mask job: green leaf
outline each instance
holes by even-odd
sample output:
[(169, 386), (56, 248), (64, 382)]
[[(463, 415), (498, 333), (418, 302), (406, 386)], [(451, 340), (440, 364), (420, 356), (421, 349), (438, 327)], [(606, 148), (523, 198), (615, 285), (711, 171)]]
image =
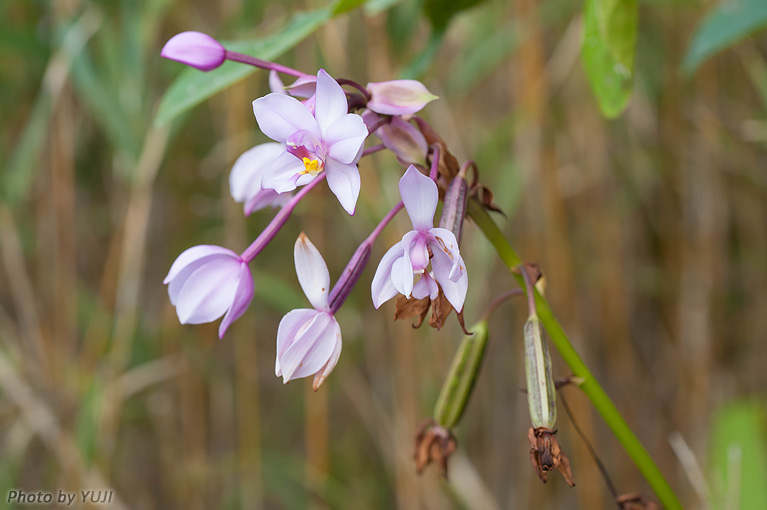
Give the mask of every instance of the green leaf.
[(333, 7), (332, 16), (336, 16), (345, 13), (358, 7), (363, 4), (366, 0), (338, 0)]
[(399, 3), (402, 0), (367, 0), (365, 3), (365, 13), (370, 16), (371, 15), (375, 15), (387, 10)]
[(425, 0), (423, 7), (424, 12), (431, 22), (435, 30), (440, 31), (444, 30), (450, 21), (458, 12), (478, 5), (485, 0)]
[(609, 118), (615, 118), (624, 110), (630, 100), (633, 86), (634, 59), (637, 35), (638, 15), (638, 0), (587, 0), (584, 11), (584, 36), (581, 55), (582, 61), (593, 92), (604, 115)]
[(764, 475), (767, 471), (767, 406), (763, 401), (753, 400), (741, 400), (724, 406), (715, 413), (712, 424), (710, 442), (710, 482), (713, 500), (710, 504), (711, 508), (737, 508), (741, 510), (759, 510), (767, 508), (767, 486), (764, 482)]
[(705, 16), (703, 20), (698, 24), (682, 64), (682, 71), (686, 74), (692, 74), (708, 58), (717, 52), (730, 46), (747, 36), (767, 26), (767, 2), (763, 0), (725, 0)]
[[(155, 118), (155, 126), (162, 126), (208, 98), (250, 75), (257, 71), (254, 67), (232, 62), (226, 62), (220, 67), (207, 73), (191, 68), (185, 69), (171, 85), (162, 99)], [(331, 17), (331, 10), (326, 8), (296, 14), (278, 33), (261, 40), (232, 43), (224, 43), (228, 50), (248, 54), (266, 60), (273, 60), (294, 47), (315, 31)]]

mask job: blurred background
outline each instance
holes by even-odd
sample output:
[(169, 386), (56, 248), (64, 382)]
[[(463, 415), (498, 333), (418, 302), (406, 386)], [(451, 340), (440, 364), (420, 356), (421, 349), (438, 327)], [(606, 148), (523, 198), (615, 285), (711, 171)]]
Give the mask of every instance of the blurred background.
[[(257, 72), (163, 126), (153, 122), (161, 97), (183, 68), (158, 56), (164, 43), (178, 31), (199, 30), (223, 40), (256, 40), (279, 31), (296, 11), (324, 8), (325, 2), (118, 0), (7, 1), (0, 3), (0, 158), (0, 495), (6, 508), (8, 491), (114, 490), (113, 508), (154, 509), (616, 508), (586, 444), (560, 405), (559, 440), (573, 467), (577, 487), (570, 489), (558, 473), (542, 485), (529, 465), (521, 333), (526, 314), (523, 300), (505, 304), (491, 319), (489, 353), (466, 414), (456, 431), (460, 448), (450, 461), (449, 485), (434, 466), (416, 476), (412, 456), (415, 431), (431, 410), (462, 332), (452, 318), (440, 333), (393, 320), (393, 302), (374, 311), (368, 287), (380, 256), (411, 227), (403, 214), (384, 231), (358, 287), (338, 315), (345, 347), (336, 370), (316, 394), (309, 378), (284, 385), (273, 373), (277, 324), (285, 312), (306, 305), (292, 265), (292, 245), (302, 229), (324, 254), (334, 281), (358, 244), (398, 199), (397, 182), (403, 171), (392, 154), (380, 153), (361, 162), (362, 192), (355, 217), (346, 215), (324, 185), (302, 203), (278, 237), (252, 264), (257, 294), (248, 311), (219, 342), (216, 325), (180, 326), (162, 281), (177, 254), (195, 244), (218, 244), (241, 252), (274, 214), (263, 210), (246, 219), (229, 195), (228, 174), (237, 155), (265, 139), (254, 122), (250, 101), (268, 92), (266, 72)], [(461, 160), (474, 159), (505, 216), (495, 215), (522, 258), (540, 264), (547, 278), (547, 296), (570, 338), (688, 508), (767, 508), (767, 406), (767, 312), (767, 42), (762, 31), (705, 61), (692, 73), (679, 71), (695, 27), (715, 3), (685, 0), (641, 2), (633, 97), (627, 110), (615, 120), (603, 119), (580, 61), (582, 5), (562, 0), (488, 0), (463, 11), (435, 32), (417, 1), (375, 1), (329, 20), (278, 60), (312, 74), (321, 65), (333, 75), (364, 83), (415, 75), (440, 97), (422, 112)], [(577, 423), (596, 451), (618, 493), (653, 494), (587, 400), (575, 387), (561, 391)], [(462, 245), (471, 281), (465, 315), (471, 325), (495, 295), (516, 285), (475, 226), (467, 224)], [(570, 374), (554, 350), (555, 376)]]

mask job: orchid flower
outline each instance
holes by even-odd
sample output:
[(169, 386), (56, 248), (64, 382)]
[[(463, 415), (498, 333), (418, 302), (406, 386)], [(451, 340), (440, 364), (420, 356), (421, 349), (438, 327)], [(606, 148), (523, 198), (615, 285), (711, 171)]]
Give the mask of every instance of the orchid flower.
[(294, 309), (284, 316), (278, 327), (275, 372), (278, 377), (282, 376), (285, 383), (293, 379), (315, 375), (313, 385), (315, 392), (335, 367), (340, 355), (342, 345), (340, 328), (330, 307), (328, 298), (330, 283), (328, 269), (321, 255), (305, 234), (301, 233), (295, 244), (294, 255), (296, 270), (300, 285), (314, 309)]
[(275, 207), (282, 207), (291, 197), (290, 193), (278, 193), (272, 189), (264, 189), (261, 184), (264, 172), (268, 169), (272, 162), (284, 152), (284, 145), (277, 143), (266, 143), (254, 147), (242, 154), (235, 162), (230, 174), (230, 188), (231, 194), (235, 201), (244, 204), (244, 212), (246, 216), (257, 210), (270, 206)]
[(225, 61), (226, 55), (226, 50), (218, 41), (206, 34), (193, 31), (186, 31), (178, 34), (174, 36), (166, 43), (161, 52), (162, 57), (180, 62), (203, 71), (209, 71), (217, 68)]
[(244, 313), (253, 297), (254, 289), (250, 270), (246, 262), (237, 254), (229, 250), (218, 246), (200, 245), (188, 249), (181, 253), (172, 265), (164, 281), (167, 285), (171, 304), (175, 306), (178, 317), (182, 324), (197, 324), (211, 322), (224, 315), (219, 328), (219, 339), (223, 337), (230, 324)]
[[(462, 310), (467, 290), (468, 280), (464, 262), (460, 254), (456, 238), (452, 231), (442, 228), (433, 228), (433, 219), (438, 201), (438, 189), (433, 180), (419, 172), (412, 164), (401, 179), (399, 185), (402, 200), (410, 218), (414, 229), (403, 236), (402, 241), (391, 247), (383, 257), (377, 269), (371, 285), (373, 303), (376, 308), (399, 293), (411, 298), (421, 299), (428, 296), (433, 300), (437, 298), (440, 286), (447, 299), (458, 313)], [(420, 275), (420, 279), (414, 283), (416, 275)], [(431, 272), (427, 269), (431, 264)]]
[(324, 171), (330, 188), (348, 214), (354, 214), (360, 189), (360, 177), (356, 162), (368, 133), (360, 115), (348, 114), (348, 105), (344, 90), (328, 73), (321, 69), (317, 75), (313, 110), (293, 97), (277, 93), (271, 93), (253, 102), (253, 110), (259, 126), (268, 137), (287, 146), (287, 150), (274, 161), (262, 180), (262, 187), (269, 188), (281, 193), (309, 183)]

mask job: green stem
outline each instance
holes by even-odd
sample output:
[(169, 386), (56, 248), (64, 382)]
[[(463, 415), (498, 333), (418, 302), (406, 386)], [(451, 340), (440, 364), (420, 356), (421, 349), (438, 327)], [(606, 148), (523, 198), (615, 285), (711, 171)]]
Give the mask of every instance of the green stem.
[[(535, 299), (538, 316), (548, 332), (551, 339), (563, 359), (577, 377), (581, 378), (583, 382), (579, 385), (647, 481), (662, 505), (668, 510), (683, 509), (680, 502), (657, 466), (623, 418), (614, 404), (589, 370), (570, 342), (545, 299), (535, 290)], [(469, 200), (468, 213), (493, 246), (504, 263), (511, 271), (522, 262), (501, 231), (476, 198)], [(524, 285), (522, 274), (514, 274), (520, 285)]]

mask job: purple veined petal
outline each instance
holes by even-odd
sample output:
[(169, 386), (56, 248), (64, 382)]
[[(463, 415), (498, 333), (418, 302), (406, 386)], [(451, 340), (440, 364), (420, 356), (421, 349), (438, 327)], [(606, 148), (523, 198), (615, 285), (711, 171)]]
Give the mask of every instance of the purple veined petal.
[(359, 152), (368, 134), (368, 130), (360, 116), (355, 114), (346, 114), (330, 125), (325, 133), (324, 140), (328, 148), (328, 156), (342, 163), (352, 163)]
[(412, 292), (412, 297), (415, 299), (422, 299), (428, 296), (432, 299), (437, 299), (439, 288), (435, 280), (426, 271), (419, 280), (419, 281), (414, 284)]
[(377, 309), (385, 302), (395, 296), (398, 292), (392, 282), (392, 267), (396, 260), (400, 259), (404, 253), (404, 249), (401, 243), (397, 243), (390, 248), (382, 258), (376, 270), (371, 286), (371, 293), (374, 306)]
[(216, 256), (230, 256), (239, 261), (239, 256), (232, 251), (222, 247), (213, 245), (199, 245), (187, 249), (178, 256), (172, 265), (163, 283), (167, 284), (173, 280), (180, 272), (190, 264), (205, 257)]
[(315, 309), (324, 311), (328, 310), (328, 297), (330, 282), (329, 273), (325, 262), (317, 248), (311, 242), (302, 231), (295, 244), (294, 251), (294, 258), (298, 280), (307, 298)]
[(457, 282), (453, 282), (448, 276), (450, 273), (452, 265), (452, 260), (445, 252), (437, 250), (431, 259), (434, 277), (442, 288), (444, 295), (458, 313), (462, 310), (468, 287), (468, 279), (467, 272), (464, 270), (462, 275)]
[(369, 109), (378, 113), (390, 115), (405, 115), (414, 113), (420, 110), (429, 102), (438, 98), (421, 83), (415, 80), (393, 80), (384, 82), (370, 83), (366, 87), (372, 96), (367, 105)]
[(330, 313), (319, 312), (309, 325), (304, 329), (287, 349), (280, 358), (280, 367), (284, 382), (314, 374), (320, 370), (329, 360), (335, 348), (336, 342), (336, 321)]
[(454, 282), (458, 281), (462, 273), (465, 269), (460, 253), (457, 240), (454, 233), (447, 229), (437, 227), (429, 230), (430, 246), (433, 252), (440, 251), (444, 253), (448, 256), (452, 263), (449, 273), (445, 276)]
[(336, 122), (344, 115), (348, 113), (348, 104), (344, 90), (326, 71), (320, 69), (317, 74), (314, 114), (324, 139), (325, 139), (328, 132), (329, 127)]
[(219, 339), (223, 337), (231, 323), (244, 314), (253, 298), (254, 292), (254, 288), (252, 276), (249, 267), (245, 262), (241, 262), (240, 266), (239, 282), (231, 306), (224, 317), (219, 327)]
[(438, 192), (436, 184), (428, 177), (422, 174), (411, 164), (400, 180), (399, 187), (401, 196), (405, 207), (415, 230), (423, 231), (427, 231), (433, 227), (433, 219), (436, 209), (438, 201)]
[(359, 172), (356, 164), (345, 164), (330, 158), (325, 159), (325, 169), (328, 185), (339, 201), (341, 205), (350, 215), (354, 215), (361, 185)]
[(336, 344), (333, 352), (330, 358), (322, 369), (316, 373), (313, 383), (313, 390), (317, 391), (319, 388), (334, 369), (340, 357), (342, 346), (341, 332), (340, 327), (334, 318), (334, 324), (336, 336)]
[(279, 378), (282, 374), (280, 363), (280, 358), (307, 327), (311, 324), (314, 319), (320, 312), (313, 309), (296, 309), (287, 313), (280, 322), (278, 327), (276, 351), (275, 374)]
[(279, 193), (284, 193), (296, 189), (296, 182), (301, 172), (305, 170), (305, 166), (301, 160), (295, 156), (287, 152), (283, 152), (278, 158), (274, 160), (270, 166), (263, 174), (261, 182), (261, 187), (265, 189), (272, 189)]
[(309, 98), (315, 95), (316, 89), (317, 77), (312, 75), (305, 75), (298, 78), (290, 85), (285, 88), (289, 94), (295, 97)]
[(392, 117), (389, 123), (382, 125), (376, 132), (382, 141), (385, 147), (395, 153), (399, 161), (405, 164), (424, 164), (428, 150), (427, 142), (419, 130), (414, 126), (398, 117)]
[(264, 173), (279, 156), (286, 151), (282, 144), (270, 142), (258, 145), (246, 151), (235, 161), (230, 174), (230, 191), (233, 198), (236, 202), (245, 202), (261, 191), (261, 180)]
[(261, 189), (258, 193), (250, 198), (244, 205), (244, 213), (247, 216), (256, 211), (267, 207), (280, 208), (289, 202), (293, 195), (289, 192), (282, 193), (278, 193), (272, 189)]
[(268, 82), (271, 93), (282, 94), (287, 94), (286, 89), (277, 71), (271, 70), (269, 74)]
[(186, 31), (178, 34), (174, 36), (166, 43), (161, 52), (162, 57), (180, 62), (203, 71), (210, 71), (220, 66), (225, 60), (226, 49), (218, 41), (206, 34), (193, 31)]
[(287, 95), (272, 93), (253, 101), (253, 110), (260, 129), (267, 136), (276, 141), (284, 143), (295, 131), (308, 130), (319, 139), (321, 134), (315, 118), (307, 108), (296, 99)]
[(181, 324), (197, 324), (211, 322), (222, 316), (232, 305), (239, 282), (240, 261), (228, 258), (212, 260), (198, 268), (187, 277), (182, 287), (178, 292), (176, 302), (176, 311)]

